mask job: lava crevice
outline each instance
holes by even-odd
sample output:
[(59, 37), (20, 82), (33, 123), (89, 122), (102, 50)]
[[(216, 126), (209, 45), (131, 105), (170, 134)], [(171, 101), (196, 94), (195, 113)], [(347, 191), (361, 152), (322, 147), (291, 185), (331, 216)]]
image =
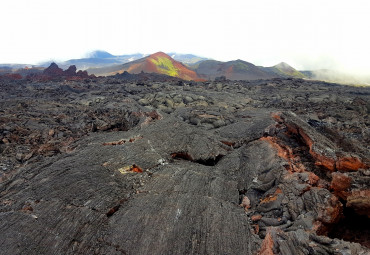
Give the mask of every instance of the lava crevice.
[(205, 159), (194, 159), (193, 156), (186, 152), (177, 152), (175, 153), (171, 153), (171, 157), (174, 159), (180, 159), (189, 161), (207, 166), (216, 166), (219, 161), (225, 156), (221, 154), (219, 154), (213, 157), (209, 157)]

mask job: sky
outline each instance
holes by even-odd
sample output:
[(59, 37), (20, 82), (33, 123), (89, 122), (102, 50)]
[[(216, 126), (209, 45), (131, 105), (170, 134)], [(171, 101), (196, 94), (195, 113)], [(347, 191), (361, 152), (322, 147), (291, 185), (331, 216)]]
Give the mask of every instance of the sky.
[(370, 73), (370, 1), (360, 0), (345, 1), (317, 0), (306, 1), (288, 0), (236, 0), (226, 1), (190, 0), (184, 1), (120, 0), (72, 0), (57, 1), (51, 0), (9, 0), (1, 2), (0, 15), (1, 28), (0, 49), (0, 63), (19, 63), (34, 64), (49, 60), (61, 61), (85, 56), (89, 52), (96, 50), (104, 50), (116, 55), (139, 53), (151, 54), (158, 51), (184, 53), (189, 53), (222, 61), (241, 59), (258, 65), (271, 66), (283, 61), (300, 70), (313, 70), (325, 68), (343, 70), (354, 73)]

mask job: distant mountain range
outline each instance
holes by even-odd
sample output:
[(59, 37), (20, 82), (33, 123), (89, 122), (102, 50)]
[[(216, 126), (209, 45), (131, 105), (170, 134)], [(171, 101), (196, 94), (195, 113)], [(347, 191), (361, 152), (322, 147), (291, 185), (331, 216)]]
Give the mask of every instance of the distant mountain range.
[[(105, 51), (95, 51), (91, 53), (85, 58), (77, 59), (73, 59), (63, 62), (58, 62), (57, 65), (63, 68), (66, 68), (71, 65), (76, 65), (77, 69), (84, 70), (91, 68), (96, 68), (103, 67), (125, 63), (139, 59), (144, 57), (147, 55), (141, 53), (125, 55), (120, 55), (116, 56), (109, 53)], [(44, 63), (44, 66), (47, 66), (51, 63), (47, 62), (48, 63)]]
[(201, 57), (191, 54), (187, 54), (171, 53), (167, 53), (170, 57), (177, 61), (181, 62), (186, 65), (190, 66), (191, 65), (195, 65), (203, 61), (208, 60), (210, 59), (208, 58)]
[[(73, 59), (62, 62), (58, 62), (57, 65), (63, 68), (67, 68), (71, 65), (75, 65), (79, 70), (85, 70), (91, 68), (98, 68), (105, 67), (122, 64), (134, 61), (145, 57), (150, 54), (142, 54), (140, 53), (124, 55), (113, 55), (108, 52), (99, 50), (89, 53), (87, 57), (79, 59)], [(190, 65), (208, 59), (190, 54), (181, 54), (172, 52), (167, 54), (177, 61), (181, 62), (186, 65)], [(46, 67), (50, 65), (50, 62), (46, 62), (41, 64), (42, 66)]]
[(246, 80), (265, 79), (281, 77), (292, 77), (301, 78), (305, 77), (304, 75), (284, 62), (272, 67), (261, 67), (245, 61), (239, 60), (224, 62), (213, 60), (205, 60), (192, 55), (182, 55), (182, 59), (186, 59), (188, 65), (186, 66), (182, 63), (174, 59), (170, 56), (162, 52), (159, 52), (143, 58), (123, 64), (97, 68), (89, 68), (87, 71), (92, 74), (105, 76), (119, 74), (126, 71), (130, 73), (151, 72), (169, 75), (187, 80), (213, 80), (218, 77), (224, 77), (231, 80)]
[[(187, 80), (201, 81), (202, 80), (213, 80), (218, 77), (222, 77), (232, 80), (246, 80), (265, 79), (281, 77), (295, 77), (302, 78), (306, 76), (284, 62), (272, 67), (255, 66), (254, 64), (241, 60), (223, 62), (209, 59), (190, 54), (183, 54), (158, 52), (151, 55), (138, 54), (124, 55), (116, 56), (104, 51), (94, 51), (85, 58), (77, 59), (72, 59), (58, 64), (59, 67), (66, 69), (71, 66), (75, 66), (79, 70), (87, 70), (88, 74), (93, 74), (99, 76), (107, 76), (119, 74), (126, 72), (136, 74), (143, 72), (146, 73), (155, 73), (162, 74)], [(45, 63), (40, 67), (29, 68), (24, 65), (0, 66), (0, 73), (18, 73), (23, 75), (31, 73), (41, 73), (44, 68), (48, 67), (51, 63)]]
[[(283, 62), (270, 67), (257, 66), (253, 64), (242, 60), (238, 60), (223, 62), (197, 56), (192, 54), (166, 53), (160, 52), (150, 55), (143, 54), (113, 55), (105, 51), (93, 51), (84, 58), (78, 59), (73, 59), (57, 63), (59, 67), (66, 69), (73, 64), (79, 70), (87, 70), (89, 74), (93, 74), (103, 76), (120, 74), (126, 71), (130, 73), (138, 73), (142, 72), (163, 74), (187, 80), (213, 80), (218, 77), (222, 77), (232, 80), (248, 80), (291, 77), (312, 79), (351, 84), (370, 84), (370, 77), (358, 77), (331, 70), (298, 71), (288, 64)], [(40, 65), (12, 64), (0, 64), (0, 74), (20, 74), (24, 76), (35, 73), (41, 73), (43, 69), (49, 66), (51, 62), (46, 62)]]

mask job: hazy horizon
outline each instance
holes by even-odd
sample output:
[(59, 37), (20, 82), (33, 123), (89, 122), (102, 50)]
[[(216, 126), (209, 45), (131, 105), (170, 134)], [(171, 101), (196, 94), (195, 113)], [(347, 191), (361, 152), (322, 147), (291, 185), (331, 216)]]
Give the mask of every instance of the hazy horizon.
[(335, 1), (324, 1), (297, 2), (292, 0), (282, 1), (234, 1), (231, 5), (221, 1), (189, 1), (180, 3), (171, 1), (120, 1), (108, 0), (103, 3), (99, 1), (49, 1), (39, 0), (33, 1), (20, 0), (4, 2), (0, 12), (0, 20), (4, 25), (3, 37), (0, 43), (0, 63), (36, 64), (41, 62), (53, 60), (58, 61), (80, 58), (95, 50), (103, 50), (115, 55), (120, 55), (137, 53), (150, 54), (158, 51), (191, 54), (223, 61), (241, 59), (257, 65), (272, 66), (283, 61), (299, 70), (308, 70), (329, 69), (343, 71), (353, 74), (367, 75), (370, 65), (369, 37), (366, 33), (370, 18), (368, 14), (370, 3), (366, 1), (339, 2)]

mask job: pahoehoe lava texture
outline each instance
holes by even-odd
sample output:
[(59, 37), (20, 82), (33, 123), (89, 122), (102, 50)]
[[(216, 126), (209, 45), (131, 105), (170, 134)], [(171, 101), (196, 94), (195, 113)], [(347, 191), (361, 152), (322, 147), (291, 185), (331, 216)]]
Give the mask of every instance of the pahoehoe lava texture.
[(0, 160), (0, 254), (265, 254), (369, 254), (370, 180), (370, 88), (359, 88), (299, 79), (279, 79), (248, 81), (189, 82), (146, 75), (144, 80), (135, 80), (142, 75), (121, 76), (110, 78), (89, 78), (76, 80), (42, 81), (28, 80), (0, 81)]

